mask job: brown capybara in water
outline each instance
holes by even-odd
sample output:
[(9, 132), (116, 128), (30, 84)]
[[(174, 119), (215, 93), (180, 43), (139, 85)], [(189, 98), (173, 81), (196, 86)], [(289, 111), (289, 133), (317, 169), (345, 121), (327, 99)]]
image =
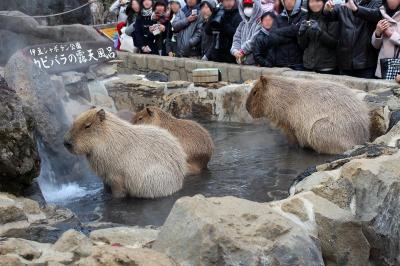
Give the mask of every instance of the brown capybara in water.
[(333, 154), (339, 154), (355, 146), (369, 141), (370, 133), (370, 121), (366, 104), (357, 98), (347, 87), (329, 82), (281, 77), (265, 77), (261, 76), (252, 89), (246, 103), (246, 108), (253, 118), (266, 117), (286, 134), (289, 141), (297, 143), (302, 147), (309, 147), (320, 153)]
[(166, 129), (179, 140), (183, 148), (187, 155), (187, 160), (189, 171), (192, 174), (199, 173), (202, 169), (206, 169), (214, 150), (214, 143), (208, 131), (199, 124), (194, 121), (181, 119), (176, 118), (157, 107), (147, 107), (135, 114), (132, 124), (151, 124)]
[(164, 129), (149, 125), (133, 125), (102, 109), (92, 108), (79, 116), (64, 137), (64, 143), (67, 149), (71, 152), (78, 155), (86, 155), (90, 165), (97, 175), (102, 178), (104, 183), (110, 187), (114, 197), (123, 197), (127, 196), (147, 198), (155, 198), (169, 195), (181, 189), (186, 171), (186, 154), (177, 139)]

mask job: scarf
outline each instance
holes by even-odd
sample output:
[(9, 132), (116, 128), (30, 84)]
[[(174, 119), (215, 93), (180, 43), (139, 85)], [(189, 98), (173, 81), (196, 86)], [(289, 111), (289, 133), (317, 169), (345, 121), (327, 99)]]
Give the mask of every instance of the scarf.
[(143, 17), (147, 17), (152, 15), (152, 11), (151, 7), (150, 9), (147, 9), (143, 8), (141, 12), (141, 14)]

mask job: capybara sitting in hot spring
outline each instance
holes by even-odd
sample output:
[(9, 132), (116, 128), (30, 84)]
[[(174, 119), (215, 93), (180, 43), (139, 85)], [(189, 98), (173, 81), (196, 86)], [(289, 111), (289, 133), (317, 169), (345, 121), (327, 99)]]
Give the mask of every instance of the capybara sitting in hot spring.
[(291, 142), (297, 143), (302, 147), (309, 147), (320, 153), (333, 154), (341, 153), (355, 146), (369, 141), (369, 135), (370, 121), (366, 104), (357, 98), (347, 87), (329, 82), (313, 80), (309, 81), (282, 77), (265, 77), (261, 76), (252, 89), (246, 103), (246, 108), (253, 118), (266, 117), (283, 131)]
[(106, 185), (110, 186), (113, 196), (118, 197), (129, 196), (147, 198), (155, 198), (169, 195), (181, 189), (186, 169), (186, 155), (177, 139), (164, 129), (148, 125), (133, 125), (102, 109), (92, 108), (79, 116), (64, 137), (64, 145), (73, 153), (79, 155), (86, 155), (91, 167)]
[(151, 124), (166, 129), (179, 140), (183, 148), (187, 155), (187, 160), (189, 172), (193, 174), (198, 173), (203, 169), (206, 169), (214, 150), (214, 143), (208, 131), (199, 124), (194, 121), (181, 119), (176, 118), (157, 107), (146, 107), (135, 115), (132, 122), (134, 124)]

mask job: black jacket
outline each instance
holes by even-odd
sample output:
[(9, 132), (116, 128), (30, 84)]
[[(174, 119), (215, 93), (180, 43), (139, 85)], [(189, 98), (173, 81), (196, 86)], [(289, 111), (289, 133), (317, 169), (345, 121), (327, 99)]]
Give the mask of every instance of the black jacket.
[(336, 5), (332, 11), (324, 11), (324, 15), (330, 20), (339, 22), (339, 40), (337, 48), (337, 56), (339, 69), (344, 70), (356, 70), (376, 67), (378, 51), (371, 45), (371, 38), (376, 26), (376, 18), (366, 16), (362, 18), (363, 12), (362, 7), (374, 9), (378, 9), (381, 4), (381, 0), (363, 0), (357, 5), (361, 8), (355, 13), (344, 6)]
[(275, 59), (277, 67), (292, 67), (296, 65), (301, 65), (303, 60), (303, 52), (299, 45), (297, 41), (298, 32), (301, 22), (304, 20), (307, 13), (301, 9), (301, 0), (297, 0), (295, 7), (291, 13), (292, 14), (287, 15), (285, 11), (278, 16), (276, 20), (276, 28), (278, 28), (274, 31), (282, 37), (290, 38), (292, 40), (287, 43), (283, 43), (277, 47), (276, 52), (276, 59)]
[(338, 33), (339, 28), (337, 22), (328, 22), (324, 16), (320, 13), (308, 13), (308, 20), (312, 20), (317, 23), (316, 27), (301, 26), (299, 33), (298, 39), (300, 47), (304, 50), (303, 59), (303, 64), (306, 69), (313, 70), (322, 70), (335, 69), (337, 65), (336, 49), (338, 41)]
[(206, 29), (208, 34), (212, 34), (213, 35), (213, 46), (210, 52), (209, 56), (209, 60), (219, 62), (234, 63), (236, 62), (235, 57), (231, 55), (230, 50), (232, 46), (232, 40), (238, 26), (242, 20), (242, 19), (237, 8), (230, 10), (224, 10), (224, 14), (221, 20), (221, 27), (219, 35), (219, 47), (215, 47), (217, 39), (216, 41), (217, 36), (211, 32), (214, 30), (212, 29), (210, 23)]
[(254, 50), (253, 54), (256, 64), (263, 67), (271, 67), (275, 66), (276, 62), (276, 50), (278, 45), (286, 44), (291, 42), (291, 38), (287, 38), (280, 36), (273, 32), (268, 32), (263, 29), (255, 36), (254, 46)]
[(157, 54), (157, 49), (155, 41), (155, 36), (150, 32), (149, 27), (155, 23), (156, 22), (151, 19), (151, 16), (139, 16), (136, 20), (134, 27), (133, 38), (135, 46), (139, 49), (140, 53), (142, 53), (142, 49), (141, 48), (145, 46), (149, 46), (152, 51), (150, 52), (153, 54)]

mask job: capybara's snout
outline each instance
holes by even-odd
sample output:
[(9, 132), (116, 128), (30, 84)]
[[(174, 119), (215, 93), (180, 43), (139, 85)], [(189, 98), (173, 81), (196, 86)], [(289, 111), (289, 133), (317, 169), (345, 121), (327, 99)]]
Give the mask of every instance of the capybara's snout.
[(73, 151), (73, 143), (69, 134), (67, 132), (64, 137), (64, 141), (63, 143), (65, 148), (71, 152)]

